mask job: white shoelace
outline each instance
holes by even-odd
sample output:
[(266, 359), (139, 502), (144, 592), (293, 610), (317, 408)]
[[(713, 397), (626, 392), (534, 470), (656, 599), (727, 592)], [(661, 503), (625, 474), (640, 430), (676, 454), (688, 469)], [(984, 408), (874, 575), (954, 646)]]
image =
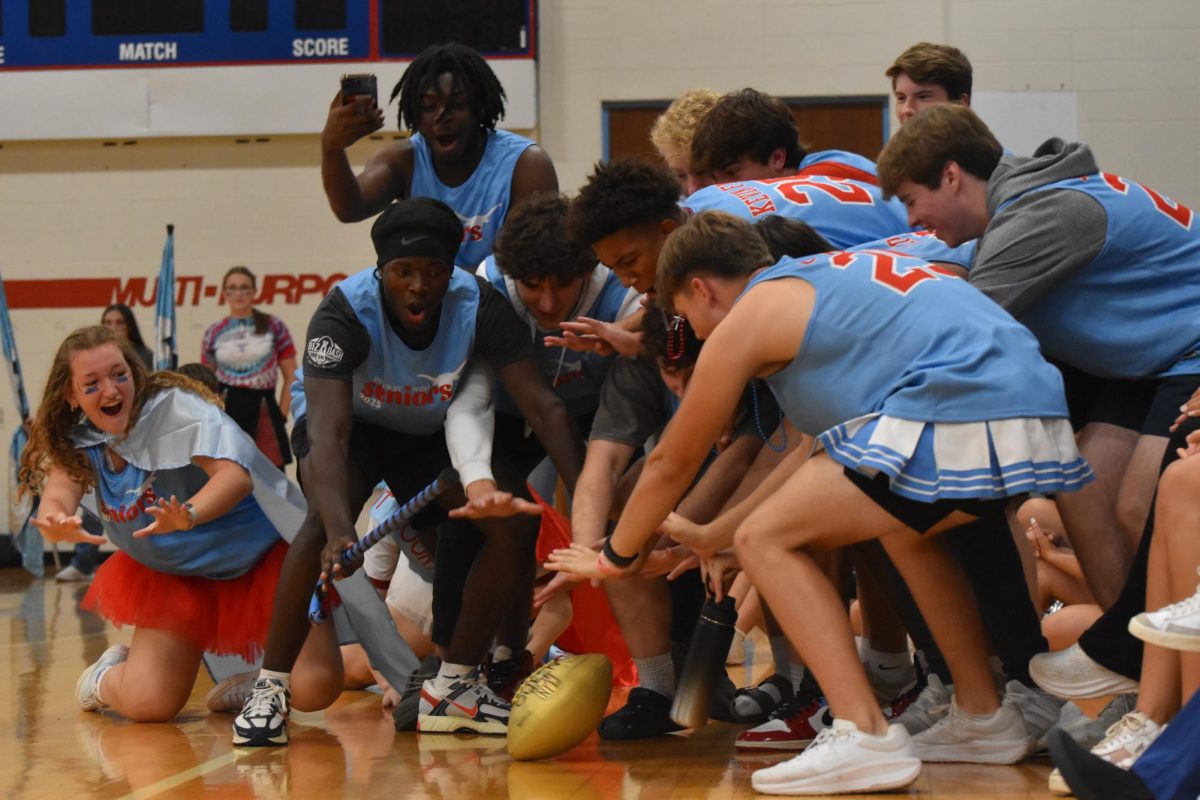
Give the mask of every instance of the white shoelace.
[(1132, 712), (1123, 716), (1123, 717), (1107, 729), (1103, 743), (1114, 746), (1124, 744), (1141, 736), (1148, 726), (1148, 718), (1139, 713)]
[(254, 688), (245, 702), (242, 714), (248, 716), (263, 716), (275, 713), (286, 713), (287, 703), (287, 689), (281, 684), (271, 682), (269, 688), (265, 689)]
[(1200, 587), (1198, 587), (1196, 592), (1191, 597), (1167, 606), (1159, 610), (1167, 612), (1169, 616), (1182, 616), (1200, 612)]
[(839, 739), (849, 738), (852, 734), (858, 732), (854, 729), (848, 728), (836, 728), (831, 726), (821, 730), (816, 737), (808, 747), (805, 752), (814, 751), (826, 746), (831, 746)]

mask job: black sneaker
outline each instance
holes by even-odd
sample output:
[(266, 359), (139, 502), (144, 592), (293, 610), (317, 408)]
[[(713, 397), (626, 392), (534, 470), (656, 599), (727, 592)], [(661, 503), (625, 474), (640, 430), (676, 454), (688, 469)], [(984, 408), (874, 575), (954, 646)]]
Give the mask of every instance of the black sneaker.
[(430, 654), (423, 659), (417, 669), (409, 676), (401, 694), (400, 700), (392, 712), (395, 731), (416, 731), (422, 685), (425, 681), (436, 677), (443, 661), (435, 654)]
[(739, 690), (727, 674), (722, 674), (718, 679), (713, 690), (709, 715), (711, 719), (726, 722), (737, 722), (733, 714), (732, 707), (733, 700)]
[(240, 713), (234, 718), (232, 743), (236, 746), (256, 747), (284, 746), (288, 744), (287, 720), (289, 712), (290, 692), (281, 680), (260, 677), (256, 682)]
[(638, 687), (631, 690), (626, 705), (602, 720), (598, 730), (600, 739), (617, 740), (633, 740), (649, 738), (683, 730), (669, 718), (673, 699), (652, 690)]
[(519, 686), (531, 675), (535, 668), (532, 654), (527, 650), (522, 650), (506, 660), (494, 661), (489, 654), (485, 668), (486, 680), (490, 689), (501, 698), (511, 702)]

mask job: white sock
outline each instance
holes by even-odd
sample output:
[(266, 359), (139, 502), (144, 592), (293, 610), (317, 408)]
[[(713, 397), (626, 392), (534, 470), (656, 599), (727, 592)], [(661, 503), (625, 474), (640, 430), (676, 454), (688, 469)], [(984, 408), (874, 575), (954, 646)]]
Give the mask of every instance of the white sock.
[(513, 655), (513, 650), (507, 646), (501, 645), (497, 645), (493, 651), (493, 663), (512, 659)]
[(895, 653), (877, 650), (867, 646), (860, 651), (862, 660), (874, 668), (883, 667), (890, 668), (912, 666), (912, 656), (908, 653)]
[(281, 682), (285, 688), (290, 689), (290, 672), (278, 672), (265, 669), (261, 669), (259, 673), (259, 679), (272, 679)]
[(789, 662), (789, 666), (788, 676), (791, 680), (793, 691), (799, 691), (805, 675), (805, 668), (803, 664), (799, 664), (795, 662)]
[(473, 665), (456, 664), (448, 662), (443, 662), (436, 677), (433, 680), (433, 689), (438, 692), (444, 692), (448, 691), (453, 683), (467, 677), (475, 668)]
[(661, 655), (647, 658), (635, 658), (634, 660), (638, 673), (640, 687), (654, 691), (664, 696), (673, 698), (675, 694), (675, 677), (673, 661), (669, 652)]

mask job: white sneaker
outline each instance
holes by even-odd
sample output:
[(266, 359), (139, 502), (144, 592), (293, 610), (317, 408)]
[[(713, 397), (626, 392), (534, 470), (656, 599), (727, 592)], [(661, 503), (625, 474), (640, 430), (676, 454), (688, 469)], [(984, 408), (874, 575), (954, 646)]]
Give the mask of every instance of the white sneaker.
[(915, 701), (907, 707), (895, 721), (904, 726), (910, 735), (915, 735), (930, 728), (947, 715), (953, 690), (953, 685), (946, 686), (936, 674), (931, 673), (927, 674), (927, 685), (920, 693)]
[(1038, 752), (1046, 747), (1045, 736), (1059, 721), (1064, 701), (1038, 688), (1030, 688), (1015, 680), (1011, 680), (1005, 686), (1004, 703), (1015, 706), (1023, 718), (1028, 733), (1035, 739)]
[(1010, 764), (1018, 762), (1033, 751), (1036, 742), (1028, 732), (1020, 713), (1014, 705), (1002, 703), (994, 713), (986, 717), (969, 714), (961, 710), (952, 697), (949, 712), (933, 726), (913, 737), (914, 748), (918, 757), (925, 761), (969, 763)]
[(105, 650), (99, 659), (84, 670), (77, 681), (75, 692), (78, 707), (85, 711), (96, 711), (108, 705), (100, 699), (98, 691), (101, 680), (106, 672), (113, 667), (127, 660), (129, 649), (126, 645), (115, 645)]
[(206, 694), (205, 703), (210, 712), (233, 712), (241, 710), (252, 691), (258, 676), (258, 670), (254, 670), (227, 677)]
[(1088, 699), (1117, 694), (1137, 692), (1138, 683), (1093, 661), (1077, 643), (1061, 651), (1037, 654), (1030, 660), (1029, 673), (1038, 686), (1054, 695), (1067, 699)]
[(436, 678), (424, 682), (420, 698), (417, 728), (421, 733), (450, 733), (465, 731), (488, 735), (505, 735), (512, 706), (493, 692), (481, 678), (477, 670), (464, 677), (453, 681), (445, 692), (440, 692), (435, 688)]
[(1093, 754), (1123, 769), (1129, 769), (1135, 761), (1158, 737), (1165, 729), (1166, 725), (1160, 725), (1140, 711), (1134, 710), (1125, 715), (1107, 731), (1104, 739), (1090, 750)]
[(1074, 702), (1068, 702), (1063, 706), (1057, 726), (1083, 747), (1089, 750), (1105, 738), (1106, 731), (1126, 714), (1135, 709), (1137, 696), (1131, 693), (1114, 697), (1101, 711), (1096, 718), (1087, 717)]
[(1196, 592), (1189, 598), (1154, 611), (1139, 614), (1130, 621), (1128, 628), (1130, 633), (1141, 640), (1167, 648), (1185, 651), (1200, 651), (1200, 586)]
[(72, 564), (58, 571), (55, 576), (56, 582), (77, 582), (88, 581), (92, 579), (93, 575), (82, 571)]
[[(1123, 769), (1130, 769), (1136, 760), (1158, 737), (1166, 729), (1165, 725), (1159, 725), (1139, 711), (1131, 710), (1109, 727), (1103, 739), (1089, 749), (1093, 754)], [(1051, 793), (1060, 796), (1069, 796), (1073, 793), (1058, 768), (1054, 768), (1048, 777), (1048, 788)], [(1129, 694), (1115, 698), (1108, 704), (1094, 723), (1098, 723), (1108, 714), (1126, 704), (1134, 702), (1136, 698)]]
[(912, 742), (903, 726), (892, 723), (884, 736), (862, 733), (852, 721), (835, 719), (831, 727), (824, 729), (803, 753), (783, 763), (757, 771), (751, 777), (752, 787), (759, 793), (782, 795), (812, 795), (882, 791), (907, 787), (916, 781), (921, 771), (921, 760), (914, 755)]

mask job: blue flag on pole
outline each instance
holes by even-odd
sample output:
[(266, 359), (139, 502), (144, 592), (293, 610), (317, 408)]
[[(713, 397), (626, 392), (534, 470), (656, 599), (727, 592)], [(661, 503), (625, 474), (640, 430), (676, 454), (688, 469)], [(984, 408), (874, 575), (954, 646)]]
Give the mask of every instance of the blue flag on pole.
[(156, 297), (155, 323), (156, 337), (154, 353), (155, 369), (175, 369), (178, 365), (178, 357), (176, 343), (176, 316), (173, 234), (174, 225), (168, 224), (157, 286)]
[(15, 545), (22, 555), (23, 565), (27, 571), (39, 578), (44, 574), (43, 544), (41, 533), (29, 521), (34, 509), (33, 498), (27, 495), (18, 503), (17, 490), (20, 458), (28, 439), (23, 423), (30, 412), (3, 283), (0, 278), (0, 335), (5, 363), (14, 395), (14, 405), (19, 416), (9, 449), (10, 466), (9, 473), (9, 528), (13, 535)]

